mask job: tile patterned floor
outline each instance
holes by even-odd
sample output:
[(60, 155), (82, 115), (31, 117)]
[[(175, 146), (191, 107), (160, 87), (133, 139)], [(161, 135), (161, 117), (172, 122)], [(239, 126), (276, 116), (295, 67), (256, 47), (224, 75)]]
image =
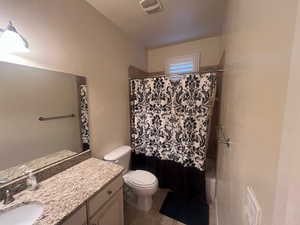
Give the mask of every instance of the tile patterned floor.
[[(167, 194), (168, 190), (163, 189), (159, 189), (157, 193), (154, 195), (153, 200), (153, 204), (152, 209), (148, 212), (142, 212), (127, 204), (125, 204), (125, 225), (186, 225), (182, 223), (166, 216), (159, 213), (162, 204), (164, 199)], [(213, 206), (211, 207), (210, 208), (210, 225), (216, 225), (214, 217), (215, 217), (215, 211)]]

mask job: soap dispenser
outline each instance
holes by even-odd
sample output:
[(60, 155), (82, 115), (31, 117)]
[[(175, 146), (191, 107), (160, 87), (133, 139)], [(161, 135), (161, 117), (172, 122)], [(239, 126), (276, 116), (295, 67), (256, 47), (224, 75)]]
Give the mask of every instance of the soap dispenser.
[(23, 167), (25, 170), (25, 172), (27, 175), (26, 183), (28, 190), (34, 191), (35, 190), (38, 188), (38, 183), (36, 178), (34, 174), (33, 173), (32, 169), (28, 168), (27, 166), (23, 166)]
[(32, 170), (30, 168), (28, 171), (28, 176), (26, 182), (28, 189), (32, 191), (37, 189), (38, 187), (38, 185), (36, 177), (34, 175)]

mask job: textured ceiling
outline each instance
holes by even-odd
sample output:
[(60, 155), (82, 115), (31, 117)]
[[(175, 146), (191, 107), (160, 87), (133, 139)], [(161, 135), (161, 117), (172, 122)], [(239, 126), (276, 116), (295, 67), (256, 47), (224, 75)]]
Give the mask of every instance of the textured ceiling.
[(194, 39), (216, 35), (220, 34), (223, 20), (224, 2), (226, 0), (161, 0), (162, 4), (164, 8), (162, 12), (150, 15), (147, 15), (141, 8), (137, 0), (87, 0), (90, 4), (114, 23), (131, 37), (142, 43), (146, 47), (151, 48)]

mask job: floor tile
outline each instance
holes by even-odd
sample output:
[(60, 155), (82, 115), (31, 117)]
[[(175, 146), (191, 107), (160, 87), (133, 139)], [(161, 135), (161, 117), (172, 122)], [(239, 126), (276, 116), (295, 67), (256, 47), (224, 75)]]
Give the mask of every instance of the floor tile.
[(162, 215), (160, 221), (159, 220), (160, 224), (161, 225), (174, 225), (176, 221), (173, 219), (166, 216)]
[[(169, 190), (165, 189), (159, 189), (155, 195), (153, 196), (153, 200), (152, 209), (148, 211), (150, 212), (145, 212), (138, 210), (134, 207), (130, 205), (125, 203), (125, 225), (185, 225), (185, 224), (168, 217), (164, 215), (159, 212), (162, 204)], [(214, 205), (210, 205), (210, 213), (209, 217), (210, 224), (208, 225), (216, 225), (215, 214), (215, 209)]]

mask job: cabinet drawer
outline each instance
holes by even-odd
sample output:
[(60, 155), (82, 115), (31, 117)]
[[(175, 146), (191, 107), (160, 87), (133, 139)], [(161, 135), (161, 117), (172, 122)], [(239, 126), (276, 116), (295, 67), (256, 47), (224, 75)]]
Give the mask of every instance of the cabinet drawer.
[(88, 206), (87, 204), (88, 210), (88, 216), (89, 218), (93, 216), (101, 207), (107, 201), (123, 186), (123, 180), (121, 175), (114, 180), (97, 193), (88, 201)]
[(74, 213), (63, 222), (62, 225), (81, 225), (88, 224), (85, 222), (87, 222), (86, 205), (84, 204), (81, 208), (77, 209)]

